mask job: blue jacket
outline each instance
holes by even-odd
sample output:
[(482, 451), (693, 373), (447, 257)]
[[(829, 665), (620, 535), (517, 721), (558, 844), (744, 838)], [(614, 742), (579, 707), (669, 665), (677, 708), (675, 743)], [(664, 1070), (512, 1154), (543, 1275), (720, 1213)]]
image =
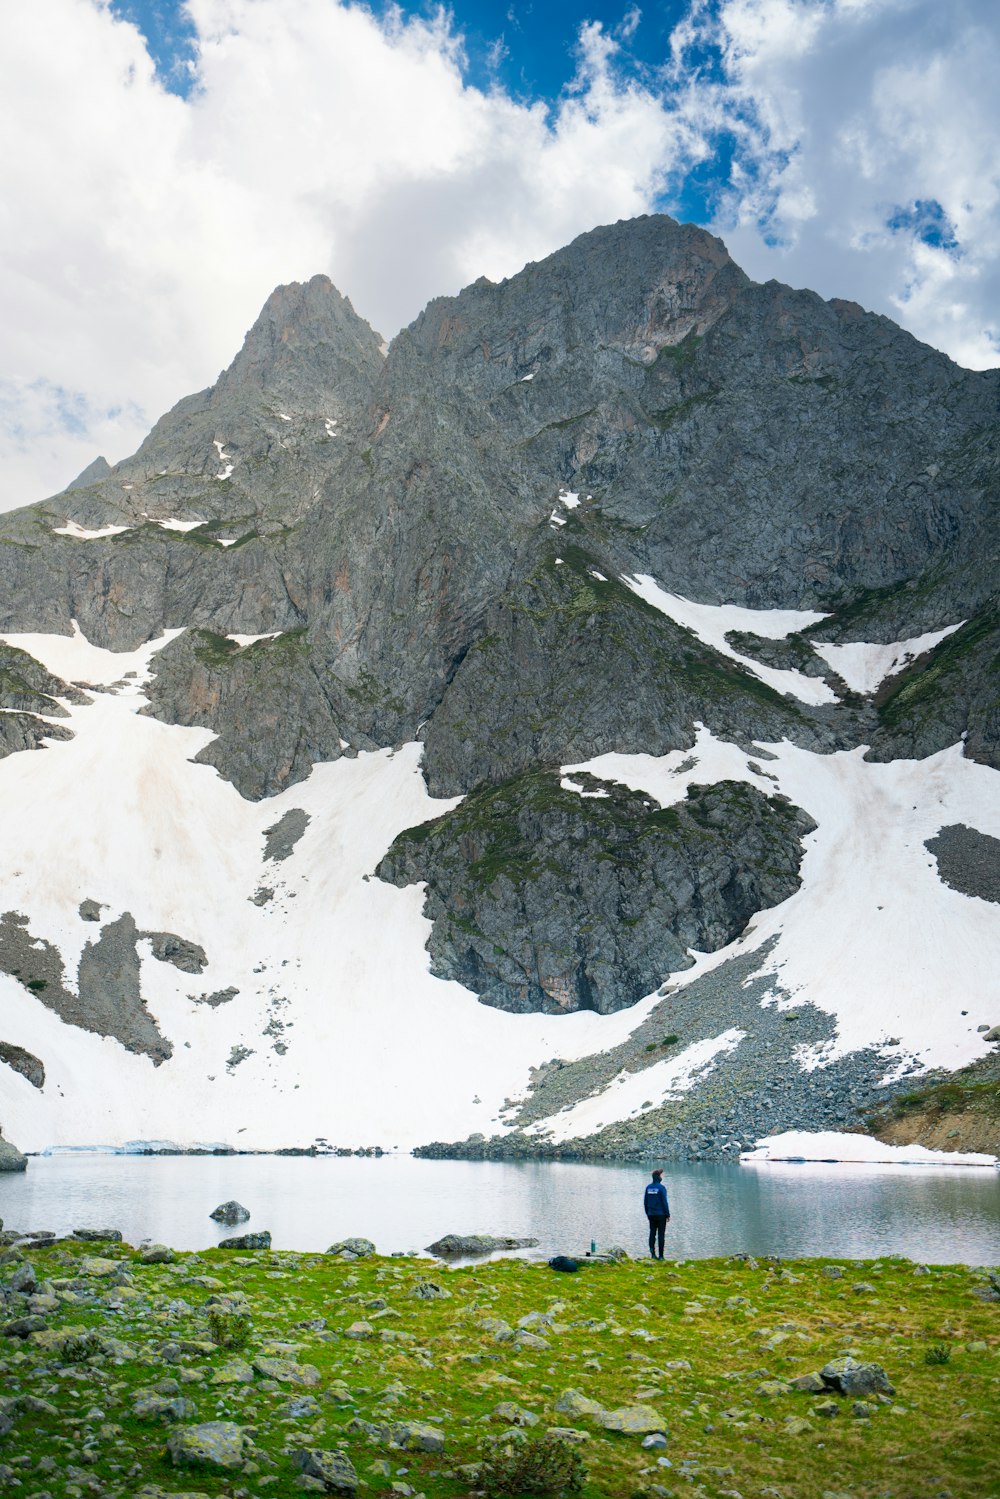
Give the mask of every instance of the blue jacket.
[(645, 1187), (643, 1202), (645, 1212), (647, 1217), (662, 1216), (669, 1218), (670, 1214), (666, 1189), (662, 1182), (651, 1182)]

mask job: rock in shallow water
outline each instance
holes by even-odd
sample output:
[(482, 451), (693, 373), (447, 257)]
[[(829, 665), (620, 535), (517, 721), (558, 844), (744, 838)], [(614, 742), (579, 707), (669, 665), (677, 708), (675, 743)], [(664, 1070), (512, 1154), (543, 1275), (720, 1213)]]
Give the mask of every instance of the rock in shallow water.
[(249, 1220), (251, 1215), (248, 1209), (235, 1200), (228, 1200), (217, 1207), (209, 1215), (212, 1219), (228, 1226), (232, 1226)]

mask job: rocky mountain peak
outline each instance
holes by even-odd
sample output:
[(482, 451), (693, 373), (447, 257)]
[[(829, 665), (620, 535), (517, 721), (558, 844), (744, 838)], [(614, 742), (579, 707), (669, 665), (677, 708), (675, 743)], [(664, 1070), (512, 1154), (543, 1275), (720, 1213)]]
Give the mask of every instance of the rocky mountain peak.
[(326, 275), (318, 274), (305, 283), (294, 282), (277, 287), (269, 296), (234, 361), (220, 377), (213, 392), (217, 398), (258, 390), (295, 392), (321, 385), (331, 385), (351, 372), (365, 382), (378, 374), (382, 359), (382, 338), (354, 310), (350, 301), (341, 294)]

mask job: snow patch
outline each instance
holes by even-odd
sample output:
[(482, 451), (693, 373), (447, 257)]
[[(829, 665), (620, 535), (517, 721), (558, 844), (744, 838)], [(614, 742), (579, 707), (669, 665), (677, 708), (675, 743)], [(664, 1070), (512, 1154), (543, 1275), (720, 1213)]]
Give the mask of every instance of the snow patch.
[(153, 522), (164, 529), (184, 533), (193, 530), (205, 524), (204, 520), (184, 521), (177, 519), (157, 519)]
[(944, 884), (924, 843), (944, 826), (960, 822), (1000, 838), (1000, 772), (964, 758), (961, 743), (921, 761), (866, 762), (865, 748), (822, 755), (782, 741), (751, 755), (699, 728), (695, 748), (662, 756), (606, 754), (580, 765), (562, 767), (564, 777), (582, 771), (643, 791), (664, 806), (681, 800), (690, 785), (735, 778), (771, 795), (780, 791), (817, 821), (817, 830), (805, 838), (800, 889), (784, 903), (755, 914), (738, 950), (744, 954), (776, 939), (764, 969), (797, 1003), (810, 1002), (837, 1018), (837, 1036), (823, 1051), (801, 1056), (804, 1065), (819, 1065), (869, 1045), (885, 1049), (887, 1060), (915, 1059), (920, 1068), (958, 1069), (989, 1049), (976, 1029), (979, 1014), (989, 1012), (1000, 965), (1000, 907), (966, 897)]
[(740, 1164), (767, 1164), (771, 1162), (827, 1162), (861, 1164), (881, 1163), (944, 1166), (998, 1166), (996, 1156), (970, 1152), (950, 1152), (928, 1149), (920, 1145), (892, 1146), (865, 1135), (832, 1131), (787, 1131), (759, 1140), (753, 1150), (741, 1153)]
[(259, 634), (245, 634), (229, 633), (227, 638), (233, 641), (241, 648), (266, 640), (270, 640), (276, 638), (282, 632), (278, 631)]
[(962, 626), (964, 621), (905, 641), (887, 644), (849, 643), (840, 645), (814, 641), (814, 649), (844, 681), (851, 690), (867, 695), (873, 694), (887, 677), (897, 674), (919, 656), (931, 650)]
[(577, 508), (580, 502), (580, 497), (578, 493), (573, 492), (566, 490), (560, 490), (558, 494), (558, 500), (567, 509), (571, 510)]
[(792, 610), (755, 610), (733, 605), (711, 605), (698, 603), (667, 592), (651, 576), (639, 574), (634, 577), (622, 576), (622, 582), (646, 602), (681, 626), (690, 630), (704, 643), (730, 659), (738, 662), (761, 681), (783, 695), (791, 695), (808, 704), (819, 705), (837, 702), (837, 696), (824, 680), (807, 676), (795, 670), (771, 668), (734, 650), (726, 641), (727, 633), (733, 631), (749, 632), (771, 639), (780, 639), (828, 616), (814, 611)]
[(69, 536), (75, 539), (87, 540), (98, 539), (123, 533), (132, 528), (126, 525), (112, 525), (97, 529), (87, 529), (79, 525), (74, 521), (68, 521), (65, 526), (58, 528), (53, 528), (53, 534)]

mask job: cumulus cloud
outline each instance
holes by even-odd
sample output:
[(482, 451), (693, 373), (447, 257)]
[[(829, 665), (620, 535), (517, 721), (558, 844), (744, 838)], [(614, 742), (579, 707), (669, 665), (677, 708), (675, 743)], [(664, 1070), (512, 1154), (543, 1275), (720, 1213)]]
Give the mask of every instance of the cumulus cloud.
[(498, 280), (596, 224), (660, 207), (684, 207), (688, 173), (721, 173), (709, 214), (746, 270), (854, 298), (889, 314), (968, 364), (996, 363), (997, 243), (1000, 208), (996, 163), (998, 46), (991, 0), (691, 0), (661, 71), (632, 67), (630, 48), (643, 25), (640, 7), (623, 5), (620, 26), (581, 25), (574, 74), (556, 102), (526, 101), (466, 83), (461, 36), (449, 12), (419, 19), (336, 0), (187, 0), (195, 35), (194, 87), (185, 99), (164, 90), (139, 32), (100, 0), (10, 0), (0, 23), (0, 116), (17, 149), (0, 157), (0, 314), (6, 335), (0, 373), (0, 509), (58, 490), (101, 450), (113, 461), (130, 451), (169, 403), (215, 379), (274, 284), (325, 271), (381, 332), (391, 335), (433, 295), (450, 293), (482, 273)]

